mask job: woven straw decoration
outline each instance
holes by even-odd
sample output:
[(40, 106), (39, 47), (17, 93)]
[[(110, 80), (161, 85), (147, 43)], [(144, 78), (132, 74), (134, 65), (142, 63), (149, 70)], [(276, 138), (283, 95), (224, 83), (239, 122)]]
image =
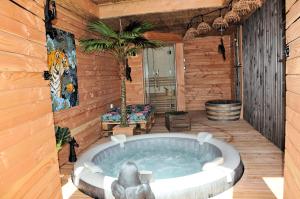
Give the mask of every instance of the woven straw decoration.
[(251, 10), (248, 3), (247, 3), (243, 1), (238, 1), (240, 2), (235, 2), (237, 3), (233, 4), (232, 10), (237, 13), (241, 16), (248, 14)]
[(209, 24), (203, 21), (198, 25), (197, 29), (198, 33), (198, 34), (202, 35), (208, 33), (210, 31), (211, 31), (212, 28), (211, 27)]
[(236, 12), (231, 10), (230, 12), (229, 10), (229, 12), (225, 14), (224, 19), (229, 23), (236, 23), (240, 21), (240, 17), (239, 16)]
[(184, 38), (182, 39), (187, 40), (194, 39), (198, 34), (198, 32), (195, 28), (191, 27), (192, 28), (189, 28), (185, 34)]
[(221, 16), (221, 17), (216, 18), (213, 23), (212, 26), (213, 28), (218, 30), (221, 29), (225, 29), (229, 27), (229, 26), (226, 20)]
[(262, 6), (262, 1), (260, 0), (240, 0), (243, 2), (247, 3), (249, 5), (250, 9), (254, 10)]

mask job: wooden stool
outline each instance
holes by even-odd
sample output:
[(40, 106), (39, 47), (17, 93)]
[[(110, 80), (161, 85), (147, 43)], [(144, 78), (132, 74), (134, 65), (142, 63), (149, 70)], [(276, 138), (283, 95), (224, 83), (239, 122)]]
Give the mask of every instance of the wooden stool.
[(190, 131), (191, 129), (191, 121), (189, 116), (187, 112), (182, 112), (177, 111), (179, 112), (166, 112), (165, 115), (165, 122), (166, 128), (170, 131), (179, 132), (186, 131)]

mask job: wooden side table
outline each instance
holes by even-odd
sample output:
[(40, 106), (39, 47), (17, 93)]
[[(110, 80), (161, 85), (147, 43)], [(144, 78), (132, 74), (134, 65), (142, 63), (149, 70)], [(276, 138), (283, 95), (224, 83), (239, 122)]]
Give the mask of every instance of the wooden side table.
[(186, 131), (190, 131), (191, 129), (191, 120), (187, 112), (177, 111), (175, 112), (166, 112), (165, 115), (165, 122), (166, 128), (170, 131), (179, 132)]

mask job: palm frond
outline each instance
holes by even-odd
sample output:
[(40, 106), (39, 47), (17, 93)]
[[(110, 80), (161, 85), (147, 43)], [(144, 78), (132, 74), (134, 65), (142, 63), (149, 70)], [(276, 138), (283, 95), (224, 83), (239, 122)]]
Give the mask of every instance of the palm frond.
[(150, 31), (154, 29), (154, 25), (150, 23), (146, 22), (145, 22), (143, 23), (142, 24), (142, 25), (140, 29), (141, 34), (142, 33), (146, 33), (144, 32)]
[(80, 45), (84, 48), (82, 49), (86, 52), (105, 51), (108, 51), (114, 49), (116, 46), (114, 42), (108, 40), (90, 39), (85, 39), (81, 40), (80, 41)]
[(139, 34), (142, 34), (148, 31), (153, 30), (154, 26), (151, 24), (147, 22), (142, 22), (144, 23), (137, 21), (133, 21), (135, 22), (132, 22), (127, 26), (124, 28), (124, 32), (131, 32)]
[(139, 21), (134, 21), (132, 22), (131, 22), (122, 30), (126, 32), (131, 32), (135, 29), (141, 26), (141, 22)]
[(147, 48), (158, 48), (163, 46), (163, 44), (161, 42), (153, 40), (149, 40), (143, 37), (138, 37), (130, 41), (133, 44), (138, 48), (144, 49)]
[(117, 32), (115, 32), (112, 28), (108, 26), (104, 23), (100, 21), (93, 21), (88, 24), (88, 29), (92, 31), (100, 33), (102, 36), (115, 39), (118, 39), (118, 35)]
[(131, 47), (133, 48), (128, 49), (126, 53), (126, 55), (131, 56), (132, 56), (136, 55), (139, 51), (140, 49), (136, 47)]
[(138, 37), (141, 37), (142, 35), (142, 34), (134, 32), (126, 32), (128, 31), (120, 33), (120, 38), (126, 40), (130, 40), (134, 39)]
[(134, 54), (138, 52), (138, 50), (148, 48), (158, 48), (162, 46), (161, 42), (146, 39), (143, 35), (146, 31), (152, 30), (153, 26), (149, 23), (145, 22), (142, 23), (137, 21), (131, 23), (121, 32), (115, 32), (112, 28), (100, 21), (94, 21), (89, 24), (88, 28), (101, 34), (103, 38), (97, 39), (84, 39), (80, 41), (82, 47), (85, 52), (104, 51), (109, 51), (114, 53), (117, 59), (121, 60), (121, 57)]

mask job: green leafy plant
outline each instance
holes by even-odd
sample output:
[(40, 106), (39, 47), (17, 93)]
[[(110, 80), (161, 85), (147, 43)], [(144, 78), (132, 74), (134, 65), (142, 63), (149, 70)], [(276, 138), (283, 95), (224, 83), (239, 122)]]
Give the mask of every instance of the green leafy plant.
[(72, 140), (71, 135), (69, 128), (64, 128), (57, 126), (55, 126), (55, 131), (56, 143), (56, 147), (57, 151), (60, 151), (62, 149), (63, 145), (71, 141)]
[(126, 74), (126, 60), (129, 56), (137, 54), (141, 49), (150, 48), (157, 48), (161, 46), (161, 42), (146, 39), (143, 34), (148, 31), (152, 30), (153, 26), (149, 23), (133, 22), (131, 23), (123, 29), (120, 20), (120, 30), (118, 31), (113, 30), (111, 27), (100, 21), (95, 21), (88, 24), (88, 29), (101, 35), (99, 38), (83, 39), (79, 41), (85, 52), (107, 52), (113, 55), (118, 62), (120, 67), (121, 75), (121, 127), (128, 127), (126, 108), (126, 88), (125, 84)]

